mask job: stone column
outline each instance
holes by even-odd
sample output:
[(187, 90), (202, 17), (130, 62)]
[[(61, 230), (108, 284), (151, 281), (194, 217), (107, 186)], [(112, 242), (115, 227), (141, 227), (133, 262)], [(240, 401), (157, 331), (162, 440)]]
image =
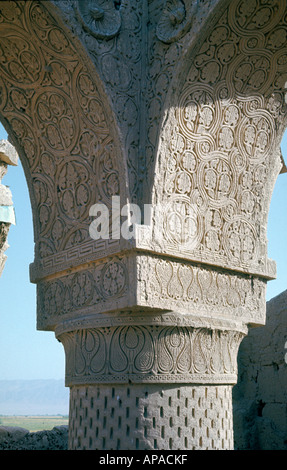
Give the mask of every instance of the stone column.
[[(15, 224), (15, 216), (13, 204), (11, 190), (6, 186), (0, 183), (0, 276), (2, 274), (7, 257), (5, 253), (8, 247), (7, 239), (9, 230), (11, 224)], [(9, 142), (5, 140), (0, 140), (0, 182), (7, 172), (8, 164), (13, 166), (17, 165), (18, 156), (13, 146)]]
[[(93, 119), (103, 142), (108, 129), (118, 145), (103, 148), (98, 166), (101, 177), (96, 176), (101, 201), (105, 202), (105, 184), (110, 180), (109, 193), (121, 196), (121, 204), (136, 203), (142, 211), (146, 202), (154, 208), (148, 225), (141, 220), (134, 225), (134, 238), (95, 242), (92, 250), (83, 244), (78, 247), (79, 262), (68, 264), (70, 253), (63, 254), (63, 270), (56, 270), (46, 257), (45, 266), (34, 278), (38, 285), (38, 326), (43, 329), (52, 329), (63, 344), (66, 356), (66, 385), (70, 387), (70, 449), (233, 449), (232, 401), (231, 390), (237, 379), (237, 349), (249, 326), (265, 324), (265, 282), (275, 276), (275, 265), (267, 256), (266, 226), (269, 203), (274, 183), (283, 166), (278, 144), (286, 123), (284, 93), (280, 77), (286, 62), (282, 43), (278, 40), (284, 19), (285, 6), (275, 1), (267, 10), (264, 1), (249, 6), (243, 0), (199, 2), (187, 0), (149, 2), (109, 2), (93, 5), (89, 2), (77, 2), (73, 19), (67, 3), (61, 6), (64, 19), (71, 22), (83, 45), (94, 63), (115, 114), (115, 121), (110, 122), (106, 116), (105, 127)], [(100, 108), (99, 88), (88, 82), (87, 75), (77, 82), (81, 106), (85, 111), (97, 94), (98, 112)], [(70, 182), (58, 186), (65, 191)], [(87, 147), (80, 146), (86, 158)], [(86, 133), (85, 139), (93, 149)]]
[[(70, 449), (105, 449), (122, 450), (233, 449), (232, 387), (237, 381), (237, 353), (239, 345), (247, 330), (242, 321), (243, 316), (247, 322), (251, 308), (258, 322), (263, 313), (265, 282), (250, 281), (242, 275), (233, 274), (219, 270), (214, 272), (188, 262), (169, 259), (153, 254), (131, 252), (123, 258), (111, 260), (105, 267), (100, 277), (107, 296), (118, 289), (119, 305), (123, 298), (120, 294), (126, 295), (126, 307), (108, 311), (100, 307), (98, 314), (93, 310), (57, 325), (55, 332), (57, 337), (64, 345), (66, 357), (66, 383), (70, 388), (70, 426), (69, 443)], [(83, 282), (82, 287), (84, 293), (87, 284)]]
[[(35, 260), (30, 269), (31, 281), (37, 284), (37, 328), (55, 332), (66, 352), (66, 384), (71, 390), (70, 425), (70, 449), (232, 449), (231, 389), (236, 380), (236, 356), (239, 344), (249, 326), (265, 324), (265, 283), (276, 276), (275, 263), (268, 259), (266, 231), (269, 205), (274, 184), (284, 165), (280, 152), (280, 142), (287, 123), (285, 88), (287, 72), (286, 47), (287, 30), (285, 1), (213, 0), (203, 1), (187, 0), (99, 0), (30, 2), (0, 2), (1, 90), (0, 112), (8, 125), (24, 165), (31, 196), (35, 234)], [(91, 206), (100, 202), (112, 213), (114, 197), (120, 197), (120, 207), (127, 207), (122, 217), (134, 233), (132, 238), (123, 236), (93, 239), (89, 228), (98, 214)], [(144, 217), (133, 221), (135, 207), (135, 203), (142, 214), (146, 203), (154, 209), (148, 224)], [(12, 60), (9, 52), (16, 50)]]

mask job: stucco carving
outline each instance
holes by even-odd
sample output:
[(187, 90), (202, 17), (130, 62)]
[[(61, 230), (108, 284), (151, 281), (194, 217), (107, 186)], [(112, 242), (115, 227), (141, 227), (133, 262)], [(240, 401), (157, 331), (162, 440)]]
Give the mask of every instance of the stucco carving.
[(122, 382), (127, 383), (147, 382), (152, 383), (166, 382), (179, 383), (232, 383), (236, 382), (237, 365), (236, 360), (237, 350), (245, 332), (210, 330), (204, 328), (151, 326), (131, 326), (111, 327), (68, 332), (58, 336), (64, 345), (67, 359), (66, 374), (66, 383), (70, 386), (77, 384)]
[(265, 313), (265, 299), (266, 281), (259, 279), (249, 279), (244, 276), (235, 274), (231, 275), (221, 270), (214, 270), (187, 263), (178, 262), (158, 257), (149, 257), (143, 256), (139, 258), (138, 269), (138, 293), (140, 304), (157, 308), (161, 305), (163, 308), (181, 311), (202, 317), (217, 318), (227, 318), (247, 323), (260, 324), (264, 323)]
[(92, 265), (92, 268), (74, 272), (73, 274), (65, 274), (63, 277), (49, 281), (42, 281), (37, 286), (40, 302), (38, 307), (39, 321), (38, 325), (45, 329), (65, 320), (66, 317), (77, 316), (79, 311), (89, 311), (94, 314), (113, 309), (115, 304), (124, 308), (128, 302), (128, 290), (134, 288), (129, 278), (132, 278), (132, 272), (129, 268), (128, 259), (115, 257), (104, 263), (98, 262)]
[[(88, 234), (89, 216), (89, 206), (99, 199), (108, 205), (112, 195), (118, 194), (125, 178), (119, 176), (124, 170), (124, 165), (119, 169), (117, 159), (118, 149), (110, 125), (112, 118), (107, 106), (103, 101), (96, 79), (80, 61), (76, 47), (71, 43), (63, 29), (58, 25), (42, 3), (27, 2), (16, 6), (12, 3), (6, 3), (1, 10), (1, 64), (1, 84), (2, 90), (1, 113), (8, 121), (17, 144), (26, 155), (24, 163), (28, 172), (28, 182), (31, 188), (31, 195), (35, 213), (34, 220), (36, 240), (37, 263), (41, 266), (41, 259), (49, 258), (48, 267), (53, 257), (53, 264), (58, 266), (62, 260), (73, 256), (73, 249), (84, 243), (86, 252), (91, 250), (90, 245), (94, 245)], [(94, 184), (92, 177), (93, 173), (98, 179), (98, 183)], [(14, 21), (11, 25), (11, 15)]]
[[(64, 272), (62, 276), (39, 282), (37, 288), (39, 298), (38, 307), (38, 327), (45, 329), (53, 329), (55, 325), (60, 324), (77, 319), (80, 311), (83, 320), (87, 314), (91, 319), (88, 326), (93, 326), (98, 325), (103, 313), (107, 315), (117, 309), (146, 309), (147, 321), (151, 321), (148, 314), (150, 309), (159, 309), (163, 311), (180, 312), (184, 317), (184, 322), (188, 321), (189, 316), (209, 319), (212, 324), (219, 319), (232, 320), (235, 324), (242, 325), (243, 323), (264, 324), (265, 314), (265, 299), (266, 283), (265, 279), (249, 278), (241, 274), (230, 274), (221, 269), (215, 270), (186, 262), (178, 262), (157, 256), (137, 255), (132, 254), (124, 256), (113, 256), (104, 262), (98, 261), (87, 267), (69, 274)], [(106, 316), (106, 325), (114, 324), (115, 319), (110, 319)], [(177, 325), (181, 320), (179, 315), (173, 319)], [(126, 323), (131, 323), (132, 318), (125, 318)], [(88, 325), (83, 322), (83, 327)], [(162, 316), (164, 322), (166, 317)]]
[(190, 28), (193, 17), (197, 6), (198, 6), (195, 0), (192, 5), (187, 8), (183, 0), (166, 0), (164, 7), (163, 7), (160, 20), (158, 22), (156, 31), (158, 39), (159, 39), (165, 43), (169, 43), (173, 42), (177, 40)]
[(187, 78), (180, 90), (173, 95), (174, 105), (168, 113), (159, 150), (155, 201), (172, 201), (184, 196), (196, 207), (198, 220), (199, 234), (197, 245), (186, 254), (198, 260), (204, 259), (218, 265), (242, 269), (269, 277), (274, 277), (274, 269), (267, 257), (266, 240), (267, 212), (263, 209), (269, 206), (273, 184), (282, 166), (280, 153), (277, 149), (277, 135), (281, 135), (285, 125), (286, 105), (284, 98), (285, 81), (282, 72), (285, 59), (285, 45), (286, 26), (284, 18), (285, 6), (280, 2), (274, 2), (267, 8), (264, 4), (258, 3), (250, 5), (240, 1), (232, 3), (202, 44), (200, 50), (192, 59), (192, 65), (186, 72)]
[(94, 36), (101, 39), (109, 39), (113, 37), (118, 33), (121, 26), (121, 16), (119, 10), (121, 1), (105, 0), (90, 1), (80, 0), (78, 2), (77, 8), (79, 12), (79, 17), (86, 29)]
[[(279, 145), (286, 122), (285, 83), (287, 79), (286, 43), (287, 39), (286, 7), (282, 1), (174, 0), (88, 2), (67, 0), (43, 2), (0, 2), (0, 113), (22, 158), (30, 189), (35, 229), (35, 261), (31, 267), (31, 280), (37, 284), (38, 306), (38, 328), (52, 330), (65, 347), (67, 362), (67, 384), (71, 386), (71, 448), (106, 446), (108, 439), (100, 444), (94, 424), (85, 427), (88, 440), (81, 438), (82, 393), (90, 397), (85, 416), (95, 420), (97, 411), (91, 406), (98, 391), (106, 391), (106, 384), (128, 384), (131, 396), (154, 390), (149, 397), (150, 420), (155, 419), (155, 408), (163, 390), (170, 398), (184, 390), (195, 407), (196, 394), (211, 396), (213, 405), (221, 409), (220, 396), (230, 397), (230, 385), (236, 381), (236, 351), (248, 325), (265, 323), (265, 282), (275, 276), (275, 264), (268, 259), (266, 232), (268, 209), (274, 183), (283, 165)], [(151, 226), (137, 224), (136, 239), (93, 240), (89, 235), (89, 208), (100, 201), (111, 210), (112, 196), (120, 196), (122, 203), (152, 204), (154, 209)], [(194, 434), (193, 444), (181, 438), (178, 445), (191, 447), (231, 448), (231, 433), (221, 442)], [(149, 429), (141, 435), (138, 446), (156, 447), (155, 442), (164, 442)], [(229, 414), (223, 430), (233, 429)], [(178, 384), (176, 392), (169, 394), (170, 383)], [(130, 430), (131, 418), (126, 415), (125, 424)], [(137, 446), (125, 435), (127, 446)], [(119, 445), (110, 437), (110, 446)]]

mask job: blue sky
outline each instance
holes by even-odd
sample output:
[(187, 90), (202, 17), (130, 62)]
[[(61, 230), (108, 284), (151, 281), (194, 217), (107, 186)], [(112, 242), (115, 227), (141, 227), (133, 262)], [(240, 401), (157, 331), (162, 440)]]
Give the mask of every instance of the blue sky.
[[(8, 166), (8, 172), (1, 182), (11, 188), (16, 215), (16, 226), (11, 225), (8, 237), (9, 248), (6, 252), (7, 258), (0, 282), (0, 380), (25, 379), (64, 379), (65, 371), (65, 362), (63, 346), (57, 341), (53, 332), (44, 332), (36, 330), (36, 286), (30, 283), (29, 276), (29, 265), (34, 259), (34, 250), (32, 216), (27, 184), (20, 161), (17, 167)], [(7, 138), (7, 135), (0, 123), (0, 139)]]
[[(53, 332), (36, 331), (36, 286), (31, 284), (29, 280), (29, 265), (34, 259), (34, 255), (32, 219), (28, 190), (20, 161), (18, 167), (10, 167), (2, 182), (11, 187), (16, 214), (17, 226), (11, 226), (8, 238), (10, 247), (6, 253), (8, 257), (3, 273), (0, 279), (0, 380), (25, 379), (64, 379), (65, 369), (64, 351), (62, 345), (56, 340)], [(287, 289), (287, 255), (286, 242), (287, 220), (287, 173), (278, 177), (273, 194), (269, 213), (268, 234), (269, 243), (268, 248), (269, 257), (277, 261), (277, 279), (268, 283), (267, 300)], [(282, 152), (287, 162), (287, 134), (286, 132), (282, 142)], [(5, 130), (0, 126), (0, 140), (7, 137)]]

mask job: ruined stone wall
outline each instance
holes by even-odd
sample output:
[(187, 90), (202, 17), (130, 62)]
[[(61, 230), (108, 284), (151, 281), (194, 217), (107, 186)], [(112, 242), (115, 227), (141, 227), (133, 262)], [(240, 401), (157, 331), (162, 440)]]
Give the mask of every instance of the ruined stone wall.
[(235, 448), (242, 450), (254, 449), (265, 450), (287, 450), (287, 375), (286, 352), (287, 330), (286, 326), (287, 312), (287, 290), (267, 302), (267, 317), (265, 326), (250, 330), (248, 335), (241, 343), (238, 356), (238, 382), (233, 391), (234, 425), (234, 432)]
[(26, 429), (18, 427), (0, 426), (0, 451), (5, 450), (67, 450), (68, 438), (68, 426), (57, 426), (50, 430), (46, 430), (35, 432), (30, 432)]
[(9, 230), (11, 224), (15, 224), (15, 217), (12, 199), (12, 195), (10, 189), (5, 185), (1, 183), (2, 178), (4, 177), (7, 172), (8, 166), (9, 165), (17, 166), (18, 156), (14, 147), (6, 140), (0, 140), (0, 276), (2, 274), (7, 257), (5, 253), (8, 247), (7, 239)]

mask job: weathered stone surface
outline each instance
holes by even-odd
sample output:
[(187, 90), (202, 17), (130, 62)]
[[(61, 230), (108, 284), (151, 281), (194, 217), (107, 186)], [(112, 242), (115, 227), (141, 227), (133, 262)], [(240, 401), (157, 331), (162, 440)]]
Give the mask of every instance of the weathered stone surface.
[(12, 427), (0, 427), (0, 451), (11, 450), (62, 450), (67, 450), (68, 438), (68, 426), (58, 426), (50, 430), (46, 431), (30, 432), (22, 428)]
[(14, 146), (7, 140), (0, 140), (0, 162), (6, 163), (8, 165), (17, 166), (18, 162), (18, 154)]
[[(233, 447), (232, 411), (231, 396), (232, 387), (224, 385), (183, 385), (179, 387), (175, 384), (120, 384), (73, 387), (71, 394), (72, 412), (70, 418), (70, 449), (77, 449), (148, 450), (174, 450), (179, 449), (202, 450), (224, 450)], [(92, 418), (94, 422), (94, 429), (89, 425)], [(215, 423), (221, 423), (219, 428)], [(81, 428), (87, 430), (82, 433)]]
[(7, 239), (9, 230), (11, 224), (15, 224), (15, 215), (12, 198), (12, 194), (10, 188), (2, 184), (1, 185), (1, 180), (7, 172), (7, 165), (17, 165), (18, 155), (15, 149), (12, 144), (5, 140), (1, 140), (0, 143), (0, 275), (1, 277), (7, 257), (5, 253), (8, 247)]
[(3, 444), (5, 441), (10, 440), (16, 441), (18, 440), (22, 440), (29, 432), (27, 429), (19, 427), (5, 426), (0, 426), (0, 444)]
[(0, 205), (3, 206), (11, 206), (13, 203), (12, 198), (12, 194), (10, 188), (2, 184), (0, 184)]
[(251, 330), (246, 338), (242, 342), (239, 350), (238, 361), (238, 382), (233, 391), (234, 405), (234, 427), (235, 447), (241, 449), (282, 450), (287, 450), (287, 431), (286, 386), (287, 381), (286, 348), (286, 340), (287, 290), (267, 303), (266, 325), (262, 327)]
[[(287, 69), (286, 52), (286, 5), (280, 0), (248, 2), (244, 0), (174, 0), (85, 2), (69, 1), (17, 2), (0, 2), (0, 43), (3, 50), (0, 72), (3, 99), (0, 104), (0, 111), (25, 168), (31, 196), (35, 234), (35, 260), (31, 267), (31, 280), (37, 284), (37, 323), (39, 329), (52, 330), (64, 345), (67, 361), (67, 383), (72, 389), (71, 408), (73, 419), (70, 447), (78, 450), (89, 445), (81, 434), (86, 433), (92, 446), (106, 447), (107, 439), (98, 442), (94, 399), (108, 383), (115, 387), (132, 385), (133, 398), (137, 401), (136, 391), (145, 389), (149, 419), (154, 420), (161, 386), (176, 388), (176, 398), (188, 388), (193, 410), (196, 406), (198, 390), (205, 390), (199, 398), (213, 396), (212, 408), (221, 411), (223, 399), (216, 387), (226, 391), (227, 408), (231, 405), (230, 387), (236, 382), (236, 359), (238, 347), (249, 325), (262, 325), (265, 321), (265, 283), (276, 276), (276, 264), (268, 258), (266, 233), (270, 197), (278, 174), (285, 169), (279, 146), (287, 122), (285, 87)], [(153, 207), (149, 226), (142, 218), (127, 229), (134, 229), (135, 237), (116, 236), (94, 239), (89, 230), (97, 215), (90, 207), (102, 203), (113, 216), (114, 198), (120, 198), (120, 208), (127, 208), (119, 220), (129, 225), (136, 208), (142, 211), (146, 203)], [(202, 434), (198, 440), (194, 424), (194, 438), (178, 444), (187, 448), (218, 448), (217, 442)], [(157, 427), (152, 441), (141, 432), (138, 443), (141, 448), (159, 442), (173, 450), (175, 443), (171, 437), (164, 444)], [(232, 413), (228, 414), (221, 448), (231, 449)], [(125, 418), (128, 429), (134, 430), (136, 419), (142, 420), (143, 407), (135, 407), (133, 419)], [(84, 393), (91, 398), (86, 404), (86, 416), (90, 417), (83, 432), (81, 416)], [(173, 408), (173, 425), (181, 430), (181, 418)], [(127, 435), (121, 441), (122, 446), (137, 446)], [(113, 218), (102, 222), (113, 233)], [(17, 52), (12, 62), (9, 53), (11, 48)], [(220, 420), (213, 420), (219, 434)], [(115, 399), (107, 395), (102, 403)], [(202, 406), (208, 415), (207, 404)]]

